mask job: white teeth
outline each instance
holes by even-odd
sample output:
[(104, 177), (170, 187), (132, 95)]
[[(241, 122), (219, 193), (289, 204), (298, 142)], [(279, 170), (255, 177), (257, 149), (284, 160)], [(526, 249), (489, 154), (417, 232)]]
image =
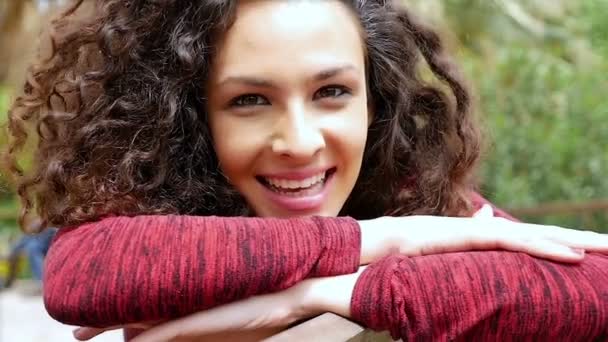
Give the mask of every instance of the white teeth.
[(271, 178), (265, 177), (265, 180), (271, 185), (278, 188), (289, 189), (299, 189), (308, 188), (315, 184), (316, 184), (324, 180), (326, 175), (325, 171), (311, 177), (301, 180), (295, 181), (297, 180), (290, 180), (278, 178)]

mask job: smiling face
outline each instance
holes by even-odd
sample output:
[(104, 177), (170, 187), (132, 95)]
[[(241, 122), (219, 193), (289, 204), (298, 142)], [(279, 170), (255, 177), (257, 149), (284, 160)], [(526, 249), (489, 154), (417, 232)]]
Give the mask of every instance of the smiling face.
[(208, 86), (208, 108), (210, 126), (221, 169), (230, 182), (244, 197), (256, 216), (288, 217), (308, 215), (337, 216), (353, 188), (359, 174), (367, 136), (368, 114), (363, 43), (357, 21), (346, 6), (337, 1), (300, 1), (253, 0), (239, 2), (236, 19), (232, 27), (222, 38), (214, 62)]

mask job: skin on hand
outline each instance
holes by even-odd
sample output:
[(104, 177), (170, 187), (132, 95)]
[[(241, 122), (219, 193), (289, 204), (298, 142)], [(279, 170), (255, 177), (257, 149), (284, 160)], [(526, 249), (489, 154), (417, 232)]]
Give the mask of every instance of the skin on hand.
[(356, 282), (366, 267), (361, 267), (356, 273), (334, 277), (308, 279), (282, 292), (254, 297), (198, 313), (151, 328), (135, 338), (133, 342), (187, 341), (216, 340), (229, 337), (236, 341), (246, 341), (255, 340), (275, 334), (294, 322), (326, 312), (333, 312), (346, 318), (350, 318), (350, 304)]
[(385, 217), (361, 222), (362, 249), (361, 254), (361, 264), (367, 264), (391, 253), (398, 253), (410, 256), (416, 256), (476, 250), (504, 250), (527, 253), (533, 256), (560, 262), (574, 263), (582, 261), (585, 251), (608, 253), (608, 235), (594, 232), (569, 229), (558, 227), (516, 222), (497, 217), (491, 217), (486, 214), (467, 218), (424, 216), (398, 217)]
[[(289, 289), (277, 293), (253, 297), (194, 314), (154, 326), (150, 325), (130, 325), (123, 328), (143, 328), (148, 329), (131, 341), (135, 342), (227, 340), (236, 341), (258, 341), (263, 338), (271, 336), (281, 331), (291, 324), (298, 321), (327, 312), (333, 312), (346, 318), (350, 318), (350, 304), (356, 282), (366, 266), (360, 268), (356, 273), (334, 277), (316, 278), (308, 279)], [(74, 335), (79, 340), (87, 340), (108, 330), (118, 329), (123, 327), (105, 328), (79, 328)]]

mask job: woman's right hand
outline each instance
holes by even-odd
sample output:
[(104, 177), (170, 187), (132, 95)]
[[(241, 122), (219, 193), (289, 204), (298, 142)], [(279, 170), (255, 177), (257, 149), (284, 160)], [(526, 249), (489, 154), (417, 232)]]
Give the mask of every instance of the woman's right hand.
[(584, 251), (608, 253), (608, 235), (589, 231), (569, 229), (553, 226), (515, 222), (502, 218), (492, 216), (491, 207), (486, 205), (477, 214), (470, 218), (429, 216), (385, 217), (360, 222), (362, 239), (361, 264), (367, 264), (388, 254), (399, 253), (411, 256), (418, 256), (451, 252), (460, 252), (474, 250), (506, 250), (526, 253), (534, 256), (562, 262), (580, 262), (584, 257)]

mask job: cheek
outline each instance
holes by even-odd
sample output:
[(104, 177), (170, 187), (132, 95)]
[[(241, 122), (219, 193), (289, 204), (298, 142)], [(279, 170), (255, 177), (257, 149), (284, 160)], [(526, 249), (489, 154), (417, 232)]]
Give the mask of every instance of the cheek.
[(341, 141), (343, 152), (346, 153), (344, 157), (349, 164), (358, 163), (359, 159), (360, 159), (364, 152), (366, 141), (367, 131), (366, 127), (359, 127), (357, 126), (343, 133)]
[(233, 185), (241, 183), (246, 176), (249, 179), (252, 171), (251, 166), (255, 158), (259, 151), (259, 143), (255, 141), (260, 137), (250, 129), (243, 129), (242, 125), (238, 125), (227, 118), (217, 118), (211, 121), (210, 126), (213, 138), (214, 148), (222, 171), (228, 178)]
[[(344, 139), (348, 145), (347, 147), (352, 154), (362, 155), (364, 151), (366, 143), (368, 130), (369, 115), (367, 109), (359, 109), (357, 113), (353, 119), (345, 121), (344, 135)], [(353, 157), (351, 154), (351, 159)]]
[(349, 178), (358, 176), (366, 144), (368, 127), (368, 111), (363, 109), (353, 110), (347, 117), (338, 118), (326, 127), (331, 127), (327, 131), (327, 146), (330, 151), (332, 156), (344, 167), (345, 174)]

